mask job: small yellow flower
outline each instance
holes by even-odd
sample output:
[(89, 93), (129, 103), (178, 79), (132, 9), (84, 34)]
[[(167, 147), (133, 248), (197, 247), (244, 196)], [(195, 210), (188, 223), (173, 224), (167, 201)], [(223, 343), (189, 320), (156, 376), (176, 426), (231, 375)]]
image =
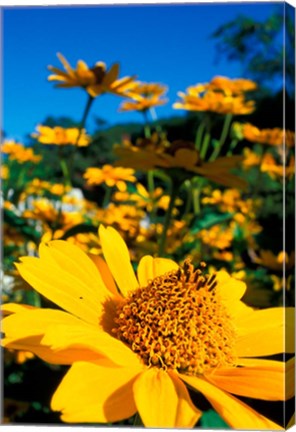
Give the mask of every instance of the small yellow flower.
[(257, 154), (251, 150), (247, 148), (246, 147), (243, 151), (244, 157), (243, 164), (244, 168), (248, 169), (249, 168), (253, 166), (257, 166), (260, 165), (261, 159), (261, 157)]
[(251, 100), (245, 100), (244, 92), (256, 89), (256, 84), (252, 81), (241, 79), (236, 79), (232, 80), (224, 77), (214, 77), (210, 83), (206, 84), (199, 84), (187, 88), (187, 94), (179, 91), (178, 95), (182, 100), (173, 104), (173, 108), (178, 109), (182, 109), (192, 111), (208, 111), (215, 112), (219, 114), (226, 114), (243, 115), (252, 113), (255, 108), (255, 102)]
[(90, 68), (87, 65), (84, 61), (80, 60), (77, 63), (76, 69), (73, 69), (62, 54), (58, 53), (57, 55), (65, 70), (63, 71), (51, 65), (47, 68), (55, 74), (48, 76), (48, 81), (57, 81), (61, 82), (55, 86), (57, 87), (64, 88), (81, 87), (85, 89), (90, 96), (94, 98), (105, 93), (110, 93), (121, 96), (125, 96), (127, 91), (134, 86), (134, 77), (125, 77), (118, 80), (119, 70), (119, 64), (117, 63), (112, 65), (108, 72), (104, 62), (97, 62), (94, 67)]
[(262, 172), (266, 172), (271, 178), (278, 180), (283, 180), (285, 176), (286, 177), (289, 178), (293, 176), (295, 172), (295, 159), (293, 155), (291, 155), (289, 159), (289, 162), (285, 167), (284, 164), (278, 164), (272, 154), (268, 153), (266, 153), (263, 158), (261, 164), (260, 168)]
[(112, 187), (116, 186), (120, 191), (126, 191), (127, 187), (126, 182), (135, 182), (136, 178), (134, 175), (134, 170), (129, 168), (115, 167), (109, 165), (105, 165), (101, 168), (91, 167), (87, 169), (83, 176), (86, 180), (88, 185), (99, 185), (105, 183), (108, 187)]
[(124, 101), (120, 106), (120, 111), (145, 111), (153, 107), (164, 105), (168, 100), (160, 98), (167, 92), (167, 87), (160, 84), (154, 83), (148, 83), (136, 82), (135, 85), (128, 94), (129, 98), (134, 100), (130, 101)]
[(85, 132), (85, 130), (80, 131), (78, 128), (65, 128), (58, 126), (52, 127), (40, 125), (36, 127), (38, 133), (33, 133), (32, 137), (36, 138), (39, 142), (43, 144), (63, 146), (66, 145), (76, 145), (79, 147), (84, 147), (90, 145), (90, 138)]
[[(131, 417), (138, 411), (144, 426), (158, 428), (193, 428), (201, 415), (200, 409), (193, 404), (187, 388), (202, 393), (230, 427), (236, 429), (278, 430), (283, 428), (257, 412), (236, 396), (271, 401), (282, 401), (293, 397), (294, 359), (284, 362), (259, 358), (285, 352), (294, 353), (293, 326), (294, 308), (273, 308), (255, 311), (240, 300), (245, 292), (246, 286), (223, 271), (207, 275), (203, 263), (196, 269), (188, 259), (180, 266), (170, 259), (145, 256), (140, 260), (136, 276), (131, 264), (128, 250), (123, 240), (114, 229), (101, 226), (99, 232), (105, 260), (96, 260), (96, 264), (78, 248), (66, 242), (56, 241), (40, 245), (39, 258), (23, 257), (17, 267), (22, 277), (43, 295), (63, 310), (35, 308), (27, 305), (13, 304), (3, 305), (2, 309), (10, 315), (3, 319), (2, 330), (5, 335), (1, 342), (6, 348), (28, 350), (50, 363), (71, 365), (52, 398), (51, 409), (61, 412), (64, 423), (103, 423), (119, 421)], [(290, 331), (283, 337), (284, 318)]]
[(0, 167), (0, 178), (3, 180), (7, 180), (9, 177), (9, 170), (8, 166), (7, 166), (3, 164)]
[(42, 157), (41, 155), (36, 155), (31, 147), (26, 147), (22, 144), (21, 143), (17, 143), (14, 141), (4, 141), (4, 142), (1, 147), (1, 152), (8, 155), (11, 160), (15, 160), (19, 163), (23, 163), (28, 162), (37, 163), (41, 161)]
[(255, 255), (252, 256), (253, 261), (263, 266), (272, 270), (278, 271), (282, 271), (284, 263), (287, 270), (294, 267), (295, 263), (295, 253), (288, 254), (284, 251), (282, 251), (276, 255), (272, 251), (268, 250), (262, 250), (259, 252), (259, 256)]
[(260, 129), (250, 123), (246, 123), (241, 125), (241, 131), (244, 138), (249, 141), (252, 142), (260, 143), (275, 146), (280, 146), (285, 144), (288, 147), (293, 147), (295, 144), (295, 133), (289, 130), (284, 130), (279, 128), (267, 129)]
[(219, 225), (215, 225), (210, 228), (202, 230), (198, 233), (198, 236), (204, 244), (221, 249), (225, 249), (231, 246), (233, 239), (233, 234), (232, 229), (228, 227), (226, 228)]

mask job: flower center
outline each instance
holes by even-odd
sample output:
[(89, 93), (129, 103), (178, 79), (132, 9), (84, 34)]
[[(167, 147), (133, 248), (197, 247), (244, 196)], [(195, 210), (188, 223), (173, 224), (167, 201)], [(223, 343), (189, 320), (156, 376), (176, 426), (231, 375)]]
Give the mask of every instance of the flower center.
[(212, 368), (234, 365), (235, 360), (234, 349), (235, 333), (232, 321), (216, 289), (217, 283), (215, 275), (210, 276), (203, 274), (205, 264), (201, 263), (200, 268), (195, 269), (188, 259), (180, 269), (171, 271), (150, 281), (146, 287), (142, 287), (131, 293), (127, 299), (117, 307), (115, 322), (116, 326), (112, 331), (118, 339), (129, 345), (131, 349), (141, 357), (147, 365), (174, 369), (180, 372), (192, 375), (202, 374)]

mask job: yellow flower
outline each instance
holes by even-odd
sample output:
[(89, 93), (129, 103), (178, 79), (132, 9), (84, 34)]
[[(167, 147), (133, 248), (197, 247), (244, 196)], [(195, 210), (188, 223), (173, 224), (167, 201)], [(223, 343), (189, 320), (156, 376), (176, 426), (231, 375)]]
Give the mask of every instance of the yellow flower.
[(173, 175), (181, 181), (197, 175), (205, 177), (215, 182), (226, 186), (246, 188), (246, 182), (242, 179), (230, 173), (230, 170), (242, 161), (242, 156), (220, 157), (212, 162), (203, 162), (200, 157), (199, 153), (195, 148), (192, 142), (182, 140), (178, 140), (171, 143), (164, 141), (155, 142), (154, 140), (146, 140), (142, 146), (137, 146), (126, 140), (122, 145), (117, 145), (113, 148), (115, 153), (119, 158), (118, 165), (128, 167), (132, 167), (137, 170), (150, 170), (156, 168), (164, 169), (169, 175)]
[(110, 187), (116, 186), (120, 191), (126, 191), (127, 187), (126, 182), (135, 182), (137, 178), (133, 175), (135, 170), (128, 168), (114, 167), (110, 165), (105, 165), (101, 168), (97, 168), (93, 167), (87, 168), (86, 172), (85, 172), (83, 177), (87, 180), (87, 185), (99, 185), (103, 183)]
[(233, 233), (231, 228), (226, 228), (219, 225), (215, 225), (209, 228), (201, 230), (198, 234), (198, 236), (202, 241), (203, 243), (212, 247), (215, 247), (219, 249), (225, 249), (232, 245), (233, 237)]
[(259, 252), (259, 256), (253, 254), (252, 258), (254, 262), (264, 266), (272, 270), (278, 271), (282, 271), (285, 262), (285, 269), (290, 269), (294, 266), (295, 262), (295, 253), (288, 254), (284, 251), (282, 251), (276, 255), (270, 250), (262, 250)]
[(2, 164), (0, 167), (0, 178), (3, 180), (7, 180), (9, 177), (9, 170), (8, 166)]
[(244, 92), (252, 90), (256, 88), (256, 84), (252, 81), (241, 79), (236, 79), (232, 80), (224, 77), (214, 77), (210, 83), (206, 84), (198, 84), (187, 88), (187, 94), (179, 91), (178, 95), (182, 100), (173, 104), (173, 108), (178, 109), (183, 109), (193, 111), (208, 111), (215, 112), (219, 114), (229, 114), (240, 115), (249, 114), (253, 112), (255, 108), (255, 102), (251, 100), (245, 101)]
[(153, 107), (164, 105), (168, 100), (160, 98), (167, 92), (167, 87), (160, 84), (154, 83), (148, 83), (136, 82), (135, 85), (128, 94), (129, 98), (133, 99), (133, 101), (124, 101), (120, 106), (120, 111), (145, 111)]
[(117, 63), (112, 65), (108, 72), (104, 62), (97, 62), (94, 67), (90, 68), (87, 65), (84, 61), (80, 60), (77, 63), (76, 69), (73, 69), (62, 54), (58, 53), (57, 55), (65, 70), (65, 72), (53, 66), (47, 68), (55, 74), (48, 76), (48, 81), (57, 81), (62, 82), (56, 85), (56, 87), (70, 88), (75, 87), (81, 87), (85, 89), (90, 96), (94, 98), (106, 92), (121, 96), (125, 96), (127, 90), (134, 86), (134, 77), (125, 77), (118, 80), (119, 70), (119, 64)]
[(260, 165), (261, 157), (257, 154), (251, 150), (247, 148), (246, 148), (243, 150), (244, 156), (243, 164), (244, 168), (251, 168), (249, 167)]
[[(17, 304), (3, 305), (2, 310), (11, 314), (3, 320), (2, 330), (5, 335), (1, 344), (7, 348), (28, 350), (50, 363), (71, 365), (52, 398), (51, 409), (62, 412), (62, 420), (71, 423), (97, 423), (114, 422), (131, 417), (137, 412), (146, 427), (193, 428), (202, 413), (191, 401), (187, 387), (204, 395), (229, 426), (235, 429), (283, 429), (281, 427), (257, 412), (235, 396), (275, 401), (281, 401), (293, 397), (294, 359), (286, 363), (259, 358), (285, 352), (294, 352), (293, 330), (294, 308), (273, 308), (255, 311), (240, 301), (246, 289), (244, 282), (233, 279), (224, 271), (206, 275), (203, 262), (197, 270), (187, 259), (181, 267), (169, 259), (145, 256), (140, 260), (136, 276), (131, 264), (128, 250), (123, 240), (114, 229), (100, 226), (100, 238), (106, 262), (101, 259), (96, 260), (97, 265), (78, 248), (66, 242), (56, 241), (40, 245), (39, 258), (23, 257), (17, 267), (22, 277), (40, 293), (62, 309), (43, 309)], [(284, 320), (286, 320), (286, 341), (283, 332)]]
[(276, 161), (272, 154), (268, 153), (266, 153), (263, 158), (261, 164), (260, 168), (262, 172), (266, 172), (271, 178), (278, 180), (278, 179), (283, 181), (284, 177), (289, 177), (288, 178), (293, 176), (295, 172), (295, 159), (293, 155), (292, 154), (289, 160), (289, 163), (285, 166), (282, 164), (278, 165)]
[(64, 146), (65, 145), (76, 145), (79, 147), (84, 147), (90, 145), (90, 136), (86, 135), (85, 130), (80, 131), (78, 128), (65, 128), (58, 126), (52, 127), (40, 125), (36, 127), (38, 133), (33, 133), (32, 137), (36, 138), (40, 143), (44, 144)]
[(131, 237), (135, 237), (139, 231), (140, 227), (140, 223), (143, 219), (145, 215), (143, 211), (133, 206), (129, 205), (116, 205), (111, 202), (108, 207), (103, 209), (99, 209), (96, 214), (96, 220), (108, 225), (115, 227), (125, 236)]
[(260, 129), (250, 123), (246, 123), (241, 125), (241, 131), (244, 138), (249, 141), (259, 143), (275, 146), (279, 146), (284, 144), (288, 147), (293, 147), (295, 144), (295, 133), (291, 131), (278, 128), (268, 129)]
[(19, 163), (23, 163), (27, 162), (38, 163), (42, 159), (42, 155), (36, 155), (33, 150), (33, 149), (29, 147), (25, 147), (24, 145), (20, 143), (16, 143), (15, 141), (4, 141), (4, 142), (1, 147), (1, 152), (8, 155), (11, 160), (15, 160)]

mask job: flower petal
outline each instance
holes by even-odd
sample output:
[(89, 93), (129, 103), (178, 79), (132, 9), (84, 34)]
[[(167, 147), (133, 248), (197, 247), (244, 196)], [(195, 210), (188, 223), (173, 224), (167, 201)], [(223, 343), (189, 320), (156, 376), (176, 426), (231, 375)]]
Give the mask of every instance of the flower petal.
[(223, 300), (228, 304), (233, 301), (237, 301), (241, 299), (244, 294), (246, 290), (246, 284), (232, 277), (225, 271), (221, 270), (216, 273), (216, 279), (218, 284), (217, 287), (219, 287), (219, 291)]
[(92, 327), (86, 324), (78, 326), (68, 325), (55, 325), (48, 328), (42, 340), (42, 344), (45, 345), (50, 346), (52, 350), (59, 351), (59, 350), (72, 349), (82, 350), (86, 349), (95, 352), (99, 355), (107, 358), (114, 363), (121, 366), (129, 366), (137, 368), (142, 367), (142, 363), (134, 352), (128, 348), (125, 344), (98, 328)]
[(236, 429), (243, 429), (272, 430), (279, 430), (283, 428), (260, 414), (230, 394), (221, 390), (204, 379), (196, 377), (184, 375), (183, 374), (179, 376), (190, 386), (194, 389), (201, 392), (209, 401), (213, 407), (231, 428)]
[[(82, 255), (76, 250), (77, 248), (67, 242), (55, 241), (50, 243), (50, 247), (43, 245), (40, 248), (41, 258), (29, 257), (25, 257), (21, 258), (21, 263), (15, 264), (21, 275), (34, 289), (62, 308), (89, 323), (97, 324), (100, 316), (103, 312), (103, 304), (112, 297), (112, 293), (107, 290), (97, 269), (90, 259), (82, 252)], [(64, 243), (62, 247), (63, 253), (60, 247), (61, 243)], [(80, 256), (84, 257), (79, 261)]]
[(121, 297), (114, 281), (113, 277), (107, 264), (106, 263), (100, 256), (92, 254), (88, 254), (89, 257), (94, 263), (98, 269), (102, 277), (104, 283), (107, 288), (116, 296), (117, 296)]
[(142, 257), (139, 263), (137, 273), (139, 281), (140, 286), (144, 287), (148, 285), (149, 280), (151, 280), (168, 272), (174, 270), (176, 270), (180, 267), (172, 260), (164, 258), (154, 258), (149, 255)]
[(61, 419), (66, 422), (75, 423), (87, 422), (96, 423), (116, 422), (130, 417), (135, 414), (136, 410), (132, 390), (132, 385), (135, 378), (139, 371), (129, 368), (106, 368), (92, 363), (80, 362), (76, 362), (71, 368), (65, 376), (52, 398), (51, 405), (52, 410), (62, 412)]
[(179, 399), (178, 402), (178, 406), (176, 411), (175, 426), (177, 428), (193, 428), (201, 416), (202, 412), (196, 408), (192, 402), (188, 391), (186, 387), (180, 378), (172, 371), (169, 372), (169, 374), (175, 386), (176, 391)]
[(294, 308), (283, 308), (279, 307), (261, 310), (257, 310), (236, 320), (238, 336), (236, 347), (236, 351), (239, 357), (247, 357), (266, 356), (285, 352), (294, 353)]
[(180, 383), (178, 378), (174, 375), (173, 379), (168, 373), (161, 369), (155, 368), (151, 368), (139, 375), (133, 386), (135, 400), (137, 408), (143, 422), (146, 427), (192, 427), (200, 416), (200, 412), (194, 408), (187, 391)]
[(100, 225), (99, 232), (100, 238), (105, 259), (118, 286), (123, 296), (127, 296), (128, 292), (136, 290), (139, 286), (131, 263), (128, 249), (124, 241), (117, 231), (111, 227), (106, 228), (102, 225)]
[(249, 397), (259, 399), (275, 401), (281, 401), (285, 400), (285, 363), (283, 362), (271, 361), (264, 366), (225, 368), (220, 368), (212, 373), (205, 375), (206, 379), (218, 387), (226, 391), (236, 395)]

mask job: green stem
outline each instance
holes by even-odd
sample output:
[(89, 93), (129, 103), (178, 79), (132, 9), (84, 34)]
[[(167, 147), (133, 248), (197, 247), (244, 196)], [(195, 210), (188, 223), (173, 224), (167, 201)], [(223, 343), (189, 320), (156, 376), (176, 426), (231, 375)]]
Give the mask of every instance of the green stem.
[(88, 115), (94, 99), (92, 96), (89, 96), (83, 114), (80, 124), (79, 128), (79, 132), (77, 137), (75, 145), (77, 145), (79, 141), (83, 129), (84, 129), (86, 121)]
[(186, 217), (189, 213), (191, 209), (192, 205), (192, 185), (190, 181), (191, 180), (186, 180), (184, 184), (185, 184), (185, 186), (187, 194), (186, 200), (185, 207), (183, 215), (183, 219), (187, 218)]
[(110, 202), (111, 197), (112, 193), (112, 187), (110, 187), (106, 186), (105, 189), (105, 193), (102, 205), (103, 208), (107, 208), (107, 207)]
[(199, 125), (197, 129), (195, 141), (195, 148), (199, 151), (200, 151), (202, 140), (202, 138), (205, 128), (206, 125), (204, 119)]
[(61, 168), (65, 182), (65, 185), (71, 187), (72, 187), (71, 182), (71, 178), (69, 168), (67, 164), (67, 163), (64, 158), (60, 156), (59, 159)]
[(202, 145), (202, 147), (200, 153), (201, 159), (205, 160), (206, 155), (209, 145), (211, 138), (211, 136), (209, 132), (206, 132)]
[(137, 413), (136, 413), (134, 418), (133, 425), (134, 426), (143, 426), (143, 423), (139, 414)]
[(230, 144), (229, 151), (228, 149), (227, 156), (231, 156), (233, 151), (235, 148), (238, 142), (238, 140), (237, 139), (233, 139)]
[(193, 205), (194, 213), (195, 215), (199, 215), (201, 211), (200, 204), (200, 194), (201, 190), (200, 185), (196, 182), (194, 182), (193, 185), (193, 189), (192, 193), (193, 197)]
[(150, 216), (151, 221), (152, 223), (155, 218), (156, 214), (156, 208), (154, 198), (155, 185), (154, 178), (154, 174), (153, 170), (147, 172), (147, 181), (149, 196), (151, 200), (153, 208), (151, 209)]
[(142, 111), (144, 119), (145, 124), (144, 125), (144, 135), (146, 139), (150, 139), (151, 137), (151, 130), (149, 121), (148, 117), (147, 110), (143, 110), (145, 111)]
[(159, 247), (159, 256), (163, 256), (165, 252), (166, 242), (167, 232), (170, 226), (171, 219), (174, 207), (178, 192), (179, 188), (179, 185), (174, 184), (174, 182), (172, 182), (172, 189), (171, 191), (169, 204), (165, 217), (163, 229), (160, 240)]
[(212, 161), (216, 159), (220, 152), (222, 147), (224, 144), (228, 134), (231, 123), (233, 116), (233, 115), (229, 113), (229, 114), (226, 115), (225, 118), (221, 134), (220, 138), (219, 143), (215, 149), (214, 150), (210, 158), (209, 157), (209, 161)]

